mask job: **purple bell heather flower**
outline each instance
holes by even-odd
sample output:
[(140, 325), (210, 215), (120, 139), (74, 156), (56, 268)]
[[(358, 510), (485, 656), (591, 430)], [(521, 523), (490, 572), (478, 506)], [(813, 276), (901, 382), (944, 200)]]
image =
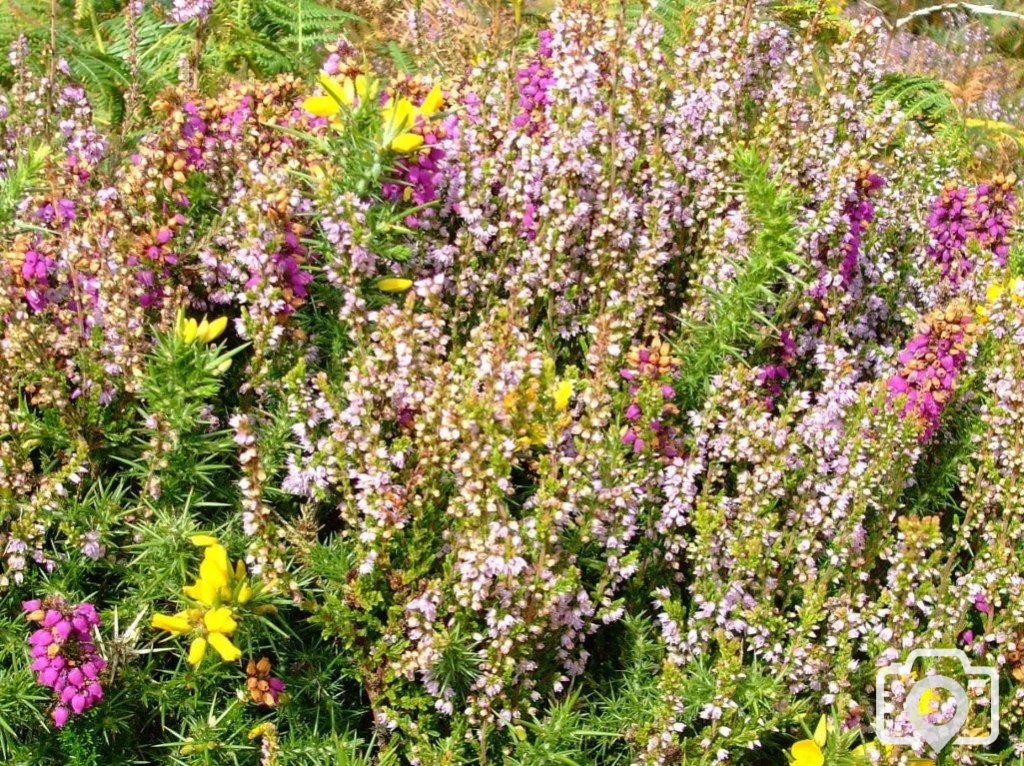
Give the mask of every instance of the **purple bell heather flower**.
[(72, 714), (79, 715), (98, 702), (103, 695), (98, 677), (106, 665), (91, 639), (91, 630), (99, 626), (100, 619), (94, 605), (84, 602), (72, 607), (62, 597), (49, 597), (42, 600), (31, 600), (23, 603), (29, 621), (41, 625), (28, 638), (34, 660), (32, 665), (38, 684), (51, 688), (58, 702), (51, 714), (57, 728), (64, 727)]
[(958, 372), (965, 362), (976, 331), (969, 311), (962, 307), (952, 306), (947, 309), (934, 312), (926, 318), (923, 330), (908, 343), (898, 356), (900, 368), (887, 382), (890, 401), (902, 400), (902, 414), (918, 416), (924, 426), (921, 437), (923, 441), (928, 439), (938, 427), (943, 409), (951, 399)]
[(70, 714), (68, 708), (63, 705), (57, 705), (52, 712), (52, 716), (55, 726), (58, 728), (62, 728), (68, 721)]
[(926, 253), (939, 264), (945, 278), (953, 285), (959, 284), (975, 267), (969, 256), (967, 244), (973, 240), (993, 254), (997, 265), (1004, 266), (1009, 250), (1009, 234), (1018, 205), (1012, 190), (1014, 179), (998, 176), (989, 183), (984, 183), (974, 188), (952, 184), (947, 185), (934, 203), (927, 223), (932, 237)]

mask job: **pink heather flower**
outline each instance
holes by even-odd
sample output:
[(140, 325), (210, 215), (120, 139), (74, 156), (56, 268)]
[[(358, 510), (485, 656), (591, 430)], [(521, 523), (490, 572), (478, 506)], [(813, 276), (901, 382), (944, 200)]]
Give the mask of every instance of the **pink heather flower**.
[(875, 210), (872, 197), (886, 184), (881, 177), (871, 171), (869, 166), (864, 165), (861, 169), (855, 193), (847, 202), (845, 212), (849, 227), (843, 243), (843, 256), (839, 271), (843, 284), (848, 286), (853, 279), (859, 264), (862, 245), (862, 238), (874, 218)]
[(951, 399), (957, 377), (967, 358), (967, 353), (973, 341), (975, 330), (968, 309), (952, 307), (934, 312), (926, 318), (923, 331), (909, 341), (898, 357), (899, 369), (887, 382), (890, 401), (902, 401), (902, 414), (918, 416), (924, 426), (921, 438), (926, 441), (938, 427), (943, 409)]
[(516, 74), (516, 80), (519, 87), (519, 105), (520, 111), (513, 119), (513, 125), (517, 128), (525, 128), (530, 134), (537, 129), (537, 124), (543, 117), (543, 111), (550, 102), (548, 92), (554, 83), (553, 71), (546, 61), (552, 56), (551, 42), (553, 38), (552, 31), (543, 30), (538, 33), (538, 48), (536, 57), (525, 66), (519, 69)]
[(975, 609), (982, 613), (991, 615), (993, 613), (993, 609), (987, 600), (986, 596), (982, 593), (978, 593), (973, 597), (973, 602)]
[(1009, 250), (1009, 233), (1017, 207), (1017, 201), (1012, 191), (1013, 181), (998, 175), (989, 183), (984, 183), (974, 188), (952, 184), (947, 185), (935, 202), (928, 219), (931, 240), (926, 253), (940, 265), (943, 276), (956, 286), (976, 265), (969, 259), (968, 242), (974, 241), (993, 255), (997, 265), (1004, 266)]
[(22, 605), (28, 620), (40, 626), (28, 638), (33, 660), (31, 667), (39, 684), (53, 690), (57, 703), (51, 713), (55, 726), (61, 729), (67, 722), (71, 714), (79, 715), (103, 699), (103, 690), (98, 678), (106, 664), (92, 640), (91, 631), (99, 626), (100, 618), (92, 604), (84, 602), (72, 607), (62, 597), (49, 597), (42, 600), (35, 599), (26, 601)]
[[(671, 356), (669, 346), (655, 336), (651, 348), (643, 347), (633, 348), (626, 357), (631, 367), (620, 369), (620, 376), (629, 383), (629, 393), (632, 398), (623, 415), (629, 424), (622, 433), (621, 443), (632, 446), (634, 453), (641, 453), (647, 443), (641, 436), (645, 426), (653, 435), (650, 445), (663, 457), (670, 458), (678, 455), (676, 427), (666, 423), (664, 419), (678, 414), (678, 409), (673, 402), (676, 397), (676, 391), (674, 387), (661, 379), (672, 374), (678, 365), (677, 360)], [(644, 389), (660, 395), (661, 402), (656, 411), (650, 412), (644, 424), (645, 413), (640, 395)]]
[(213, 0), (174, 0), (170, 10), (169, 17), (173, 22), (181, 24), (186, 23), (195, 19), (202, 21), (208, 16), (213, 6)]

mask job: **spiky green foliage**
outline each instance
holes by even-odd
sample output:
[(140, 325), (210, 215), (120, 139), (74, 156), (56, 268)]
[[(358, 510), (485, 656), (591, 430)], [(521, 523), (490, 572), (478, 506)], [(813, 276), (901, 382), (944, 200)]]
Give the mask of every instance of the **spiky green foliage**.
[(687, 409), (700, 405), (711, 379), (730, 358), (734, 358), (759, 338), (764, 330), (771, 327), (779, 287), (793, 284), (793, 266), (800, 261), (794, 250), (794, 218), (797, 202), (795, 194), (773, 181), (765, 164), (751, 149), (737, 151), (735, 165), (741, 179), (737, 193), (754, 221), (757, 233), (746, 261), (734, 264), (736, 276), (717, 292), (707, 292), (701, 296), (707, 307), (702, 318), (685, 320), (676, 350), (680, 360), (680, 398)]
[(37, 189), (42, 180), (40, 175), (50, 150), (46, 145), (41, 145), (33, 149), (27, 149), (19, 158), (15, 165), (6, 174), (0, 177), (0, 225), (6, 224), (12, 220), (17, 204), (26, 195)]

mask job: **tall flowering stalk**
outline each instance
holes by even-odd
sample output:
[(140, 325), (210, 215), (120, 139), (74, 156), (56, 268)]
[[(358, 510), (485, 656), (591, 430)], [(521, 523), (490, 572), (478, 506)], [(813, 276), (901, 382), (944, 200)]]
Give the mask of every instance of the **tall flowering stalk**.
[(965, 305), (957, 304), (931, 314), (923, 320), (921, 331), (909, 341), (898, 357), (899, 368), (887, 383), (891, 399), (898, 402), (904, 415), (918, 418), (923, 424), (922, 440), (929, 438), (938, 428), (943, 410), (952, 398), (957, 378), (967, 359), (977, 332), (973, 311)]
[(997, 176), (990, 182), (971, 187), (951, 183), (946, 186), (934, 204), (928, 219), (931, 241), (927, 252), (939, 265), (945, 278), (955, 286), (978, 266), (968, 248), (970, 242), (976, 242), (984, 252), (990, 253), (997, 266), (1004, 266), (1009, 250), (1009, 230), (1015, 213), (1017, 202), (1012, 189), (1016, 180), (1013, 176)]

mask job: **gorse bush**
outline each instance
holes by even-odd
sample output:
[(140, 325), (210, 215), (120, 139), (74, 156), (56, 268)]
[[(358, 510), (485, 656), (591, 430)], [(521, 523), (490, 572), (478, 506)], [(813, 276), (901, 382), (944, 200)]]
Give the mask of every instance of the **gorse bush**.
[[(19, 38), (11, 50), (11, 84), (0, 102), (0, 588), (0, 756), (10, 764), (443, 764), (912, 763), (926, 756), (959, 763), (1019, 762), (1024, 706), (1021, 457), (1024, 453), (1024, 283), (1013, 170), (979, 154), (963, 115), (927, 77), (893, 70), (880, 20), (844, 18), (836, 9), (659, 3), (655, 7), (567, 5), (513, 44), (425, 77), (327, 34), (335, 16), (310, 13), (300, 34), (266, 1), (246, 7), (247, 29), (217, 21), (223, 4), (181, 3), (118, 17), (145, 28), (147, 13), (196, 44), (183, 81), (137, 92), (129, 75), (125, 119), (102, 129), (76, 67)], [(896, 673), (913, 648), (955, 648), (999, 673), (1000, 735), (988, 745), (929, 751), (903, 707), (920, 667)], [(238, 78), (215, 41), (242, 33), (322, 56), (318, 75), (258, 60)], [(885, 726), (874, 728), (877, 671), (896, 672)], [(938, 694), (921, 699), (919, 713), (937, 724), (956, 704)], [(964, 727), (984, 732), (990, 708), (975, 694)], [(458, 18), (472, 9), (451, 2), (429, 19)], [(524, 18), (519, 3), (477, 21)], [(164, 70), (140, 58), (135, 74)]]

